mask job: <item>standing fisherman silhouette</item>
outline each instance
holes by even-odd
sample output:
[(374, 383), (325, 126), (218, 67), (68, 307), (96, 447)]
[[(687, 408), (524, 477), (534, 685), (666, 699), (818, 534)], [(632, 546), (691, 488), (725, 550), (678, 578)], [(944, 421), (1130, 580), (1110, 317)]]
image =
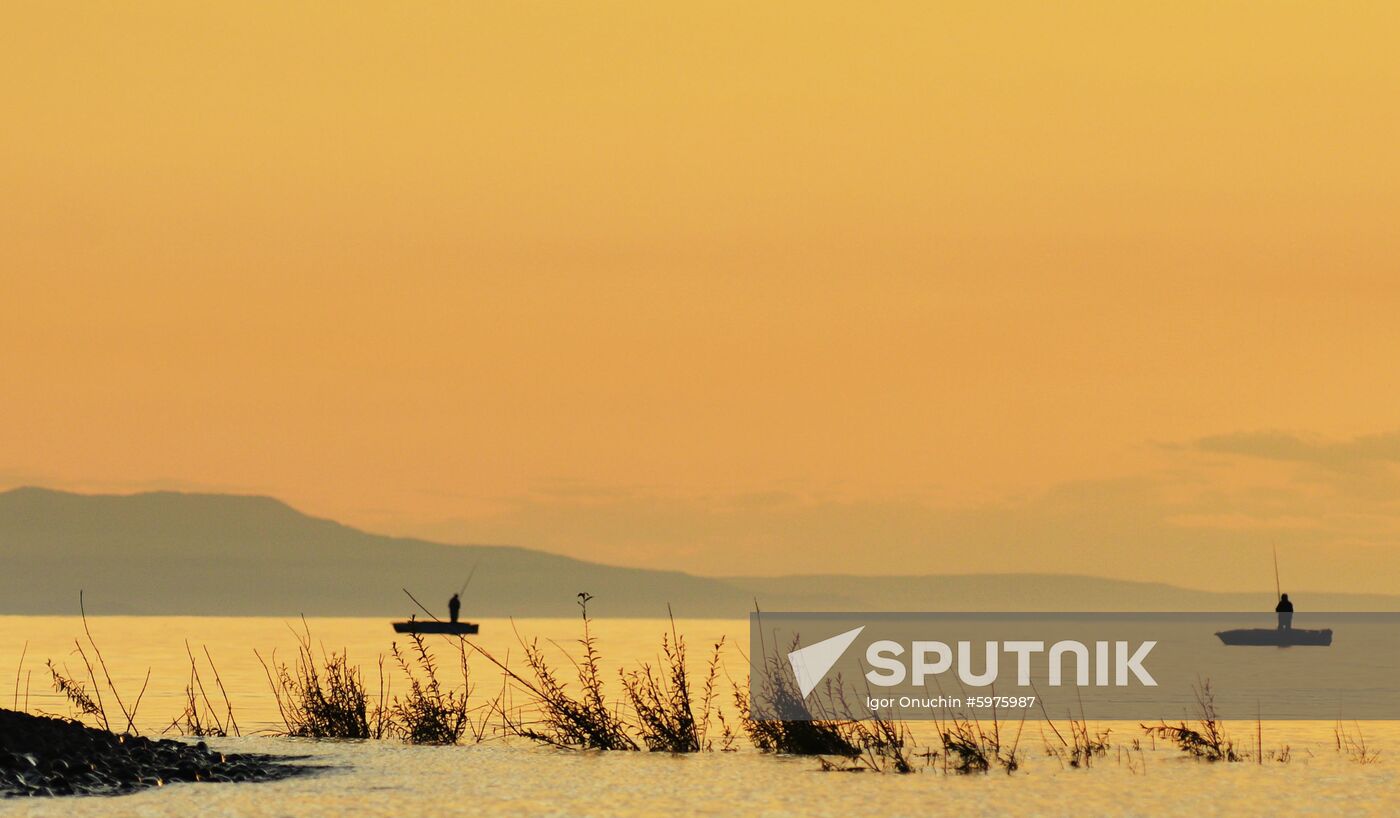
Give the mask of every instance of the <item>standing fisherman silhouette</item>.
[(448, 603), (450, 619), (451, 623), (457, 623), (461, 605), (460, 600), (460, 594), (465, 592), (473, 577), (479, 564), (479, 559), (473, 566), (460, 590), (452, 596)]
[(1294, 607), (1287, 594), (1281, 594), (1280, 599), (1275, 609), (1278, 619), (1278, 629), (1283, 630), (1291, 630)]

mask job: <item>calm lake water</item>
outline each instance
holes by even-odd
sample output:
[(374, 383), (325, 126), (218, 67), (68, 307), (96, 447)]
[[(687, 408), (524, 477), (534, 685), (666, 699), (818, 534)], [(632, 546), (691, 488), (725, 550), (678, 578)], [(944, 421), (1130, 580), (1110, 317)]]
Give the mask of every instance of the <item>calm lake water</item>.
[[(323, 771), (305, 778), (257, 785), (184, 784), (117, 798), (0, 800), (0, 815), (193, 815), (664, 815), (850, 816), (867, 814), (1233, 816), (1334, 814), (1388, 816), (1399, 813), (1400, 722), (1364, 722), (1359, 726), (1370, 746), (1381, 751), (1379, 764), (1357, 765), (1336, 752), (1330, 722), (1275, 722), (1262, 725), (1265, 749), (1291, 746), (1291, 763), (1209, 765), (1183, 758), (1174, 748), (1153, 744), (1132, 724), (1110, 724), (1116, 749), (1089, 770), (1072, 770), (1044, 753), (1041, 722), (1026, 722), (1019, 742), (1024, 765), (1016, 774), (961, 777), (932, 772), (909, 776), (824, 773), (813, 759), (771, 757), (755, 753), (741, 738), (738, 752), (674, 757), (662, 754), (568, 752), (492, 737), (483, 743), (456, 747), (412, 747), (393, 742), (313, 742), (250, 734), (280, 727), (274, 700), (254, 651), (286, 657), (295, 652), (300, 620), (273, 618), (91, 617), (89, 623), (120, 691), (130, 700), (151, 672), (138, 720), (143, 733), (156, 734), (181, 712), (189, 670), (185, 640), (200, 654), (207, 646), (219, 669), (245, 737), (210, 741), (222, 750), (304, 754)], [(72, 641), (83, 633), (80, 619), (67, 617), (0, 617), (0, 704), (13, 706), (22, 649), (28, 648), (17, 690), (23, 707), (27, 677), (29, 710), (67, 713), (66, 705), (52, 692), (44, 662), (47, 658), (82, 674)], [(312, 641), (328, 650), (347, 651), (376, 689), (379, 659), (396, 639), (384, 619), (309, 619)], [(516, 635), (560, 643), (550, 654), (565, 664), (563, 649), (576, 653), (578, 619), (483, 620), (478, 644), (502, 658), (521, 655)], [(657, 659), (660, 637), (670, 624), (659, 620), (599, 620), (593, 624), (610, 671)], [(721, 634), (742, 645), (747, 638), (745, 621), (678, 620), (697, 670)], [(479, 656), (471, 660), (475, 700), (484, 701), (500, 690), (500, 675)], [(1254, 746), (1254, 722), (1226, 725), (1242, 745)], [(728, 650), (725, 663), (737, 678), (746, 668), (737, 649)], [(451, 646), (439, 639), (435, 650), (447, 660)], [(926, 739), (927, 724), (916, 724), (916, 738)], [(1140, 737), (1141, 752), (1121, 753)]]

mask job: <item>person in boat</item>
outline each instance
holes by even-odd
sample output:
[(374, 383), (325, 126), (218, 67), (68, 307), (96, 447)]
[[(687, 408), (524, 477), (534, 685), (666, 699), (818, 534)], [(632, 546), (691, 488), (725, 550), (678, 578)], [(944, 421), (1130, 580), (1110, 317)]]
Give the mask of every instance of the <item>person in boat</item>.
[(450, 599), (448, 604), (450, 620), (453, 624), (458, 622), (461, 605), (458, 593), (454, 594)]
[(1275, 610), (1278, 617), (1278, 629), (1283, 630), (1291, 630), (1294, 607), (1287, 594), (1282, 594)]

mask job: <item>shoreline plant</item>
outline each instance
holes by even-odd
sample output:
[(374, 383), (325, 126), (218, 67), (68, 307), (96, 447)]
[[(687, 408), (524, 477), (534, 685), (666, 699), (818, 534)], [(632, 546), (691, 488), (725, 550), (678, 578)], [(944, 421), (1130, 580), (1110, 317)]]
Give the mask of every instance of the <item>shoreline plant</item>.
[(1235, 741), (1225, 733), (1214, 704), (1214, 693), (1209, 680), (1204, 680), (1193, 686), (1197, 710), (1195, 722), (1188, 723), (1185, 719), (1174, 724), (1162, 721), (1155, 725), (1139, 725), (1149, 735), (1174, 742), (1185, 754), (1210, 762), (1222, 762), (1233, 763), (1243, 761), (1244, 757), (1236, 748)]
[(410, 744), (457, 745), (471, 727), (468, 706), (470, 688), (466, 650), (463, 645), (460, 654), (460, 667), (463, 677), (461, 690), (444, 690), (438, 678), (438, 667), (422, 636), (410, 633), (411, 649), (403, 651), (396, 642), (391, 645), (391, 655), (409, 682), (409, 689), (403, 698), (394, 697), (386, 708), (387, 730)]
[(368, 716), (368, 700), (360, 669), (350, 664), (347, 653), (327, 652), (322, 646), (319, 664), (313, 648), (309, 628), (303, 617), (303, 633), (294, 633), (299, 644), (294, 664), (278, 663), (275, 650), (267, 661), (255, 649), (254, 654), (262, 665), (275, 698), (286, 736), (308, 738), (361, 739), (382, 737), (382, 728), (372, 732)]

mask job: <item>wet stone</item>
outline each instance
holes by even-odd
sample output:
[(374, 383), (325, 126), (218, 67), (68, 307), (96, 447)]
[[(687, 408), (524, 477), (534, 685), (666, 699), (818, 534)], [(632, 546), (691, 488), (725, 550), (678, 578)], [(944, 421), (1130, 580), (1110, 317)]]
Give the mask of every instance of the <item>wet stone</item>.
[(177, 782), (249, 782), (277, 780), (308, 772), (311, 768), (287, 763), (287, 759), (261, 754), (224, 754), (210, 749), (203, 741), (191, 745), (170, 739), (152, 740), (140, 737), (121, 736), (63, 719), (36, 716), (0, 709), (0, 796), (116, 795)]

